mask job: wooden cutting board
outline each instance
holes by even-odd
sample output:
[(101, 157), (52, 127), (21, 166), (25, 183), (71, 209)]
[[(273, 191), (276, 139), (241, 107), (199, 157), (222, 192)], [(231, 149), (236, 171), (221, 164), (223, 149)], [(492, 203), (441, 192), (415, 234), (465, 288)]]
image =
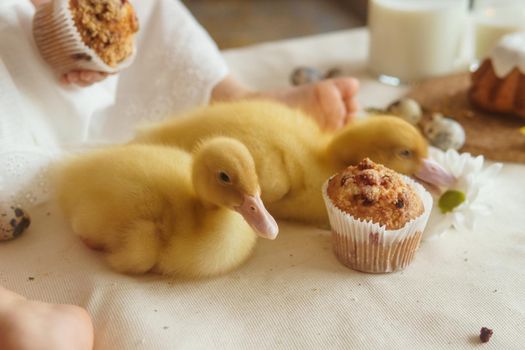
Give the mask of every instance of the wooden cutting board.
[(525, 119), (510, 116), (491, 114), (478, 111), (470, 105), (467, 94), (470, 83), (470, 76), (468, 72), (429, 80), (415, 87), (409, 92), (408, 97), (412, 98), (419, 102), (424, 109), (425, 113), (422, 123), (428, 122), (433, 112), (439, 112), (458, 121), (464, 127), (466, 135), (466, 142), (461, 151), (470, 153), (474, 155), (483, 155), (490, 160), (525, 163), (525, 136), (518, 130), (525, 125)]

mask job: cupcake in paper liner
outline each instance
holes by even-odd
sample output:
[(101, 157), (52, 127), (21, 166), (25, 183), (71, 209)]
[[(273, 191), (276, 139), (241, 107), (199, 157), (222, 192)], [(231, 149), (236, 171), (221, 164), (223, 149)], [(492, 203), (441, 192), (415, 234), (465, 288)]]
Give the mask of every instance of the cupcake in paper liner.
[(330, 178), (323, 186), (323, 196), (327, 209), (332, 230), (333, 251), (340, 262), (355, 270), (372, 273), (384, 273), (402, 270), (413, 260), (419, 245), (432, 208), (432, 197), (422, 186), (414, 181), (368, 159), (365, 159), (355, 166), (351, 166)]
[(115, 73), (129, 66), (133, 61), (136, 51), (134, 40), (134, 35), (138, 30), (138, 22), (132, 5), (126, 0), (53, 0), (38, 7), (33, 20), (33, 33), (35, 41), (43, 58), (57, 73), (62, 74), (75, 70), (91, 70), (109, 73)]

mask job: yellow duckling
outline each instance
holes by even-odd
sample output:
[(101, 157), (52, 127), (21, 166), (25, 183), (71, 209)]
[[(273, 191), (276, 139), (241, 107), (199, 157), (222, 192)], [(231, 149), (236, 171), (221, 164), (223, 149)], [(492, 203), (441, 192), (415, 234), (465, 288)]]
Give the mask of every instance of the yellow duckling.
[(273, 215), (278, 218), (297, 220), (302, 222), (326, 225), (328, 221), (320, 190), (323, 183), (334, 173), (367, 157), (399, 172), (412, 175), (417, 173), (434, 183), (436, 173), (440, 177), (447, 175), (437, 165), (424, 159), (427, 155), (427, 143), (419, 131), (409, 123), (399, 118), (388, 116), (373, 117), (351, 123), (337, 133), (324, 133), (312, 119), (297, 111), (275, 102), (250, 100), (230, 103), (221, 103), (199, 109), (185, 116), (174, 118), (140, 130), (134, 142), (173, 145), (190, 150), (203, 139), (215, 135), (224, 135), (241, 141), (250, 151), (255, 161), (264, 201)]
[(152, 145), (126, 145), (97, 151), (69, 160), (59, 167), (56, 175), (57, 199), (74, 231), (88, 246), (103, 250), (110, 265), (117, 271), (129, 273), (144, 273), (151, 270), (163, 274), (199, 277), (220, 274), (235, 268), (248, 258), (256, 242), (255, 230), (262, 237), (275, 239), (278, 232), (277, 224), (265, 208), (260, 198), (260, 189), (253, 159), (247, 148), (240, 142), (229, 138), (219, 137), (205, 140), (192, 155), (178, 148)]

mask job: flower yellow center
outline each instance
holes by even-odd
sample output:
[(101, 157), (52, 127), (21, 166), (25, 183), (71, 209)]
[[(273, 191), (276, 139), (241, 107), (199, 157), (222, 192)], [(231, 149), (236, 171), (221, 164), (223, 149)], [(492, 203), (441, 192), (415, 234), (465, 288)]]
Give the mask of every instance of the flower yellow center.
[(438, 205), (440, 209), (443, 214), (454, 211), (453, 210), (465, 201), (466, 197), (464, 193), (458, 190), (448, 190), (439, 198)]

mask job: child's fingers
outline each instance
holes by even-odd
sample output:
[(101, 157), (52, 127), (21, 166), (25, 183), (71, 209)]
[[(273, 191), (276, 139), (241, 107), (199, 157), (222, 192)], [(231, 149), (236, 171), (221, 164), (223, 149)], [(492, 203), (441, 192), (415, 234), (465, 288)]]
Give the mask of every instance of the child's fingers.
[(104, 79), (109, 76), (109, 73), (101, 72), (95, 72), (96, 74), (96, 79), (97, 83), (99, 81), (105, 80)]
[(87, 87), (92, 85), (94, 83), (89, 82), (85, 82), (81, 80), (74, 84), (81, 87)]
[(92, 71), (81, 71), (80, 74), (80, 80), (84, 83), (88, 84), (92, 84), (100, 81), (106, 78), (107, 74), (107, 73)]
[(86, 84), (90, 84), (94, 82), (94, 72), (88, 71), (80, 71), (79, 74), (79, 79), (81, 83)]
[(61, 84), (68, 85), (66, 84), (70, 84), (69, 83), (68, 79), (67, 74), (65, 74), (61, 76), (59, 80)]
[(65, 81), (69, 84), (76, 84), (78, 83), (80, 79), (79, 74), (77, 71), (73, 71), (64, 75), (65, 79)]
[(68, 84), (74, 84), (82, 87), (86, 87), (91, 85), (104, 79), (109, 75), (103, 72), (89, 71), (72, 71), (63, 75), (60, 79), (61, 83)]

